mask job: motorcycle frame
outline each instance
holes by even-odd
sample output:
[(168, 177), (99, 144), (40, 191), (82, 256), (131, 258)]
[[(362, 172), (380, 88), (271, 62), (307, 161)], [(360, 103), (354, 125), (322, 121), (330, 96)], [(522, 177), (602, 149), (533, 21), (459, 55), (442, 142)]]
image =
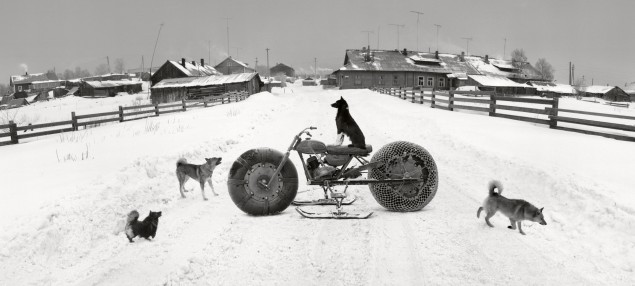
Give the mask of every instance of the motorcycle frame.
[[(380, 180), (374, 179), (355, 179), (349, 180), (341, 178), (344, 172), (352, 160), (355, 159), (363, 165), (370, 163), (367, 160), (360, 156), (356, 155), (348, 155), (349, 157), (345, 164), (338, 171), (336, 176), (332, 178), (321, 180), (315, 180), (308, 170), (303, 155), (296, 147), (302, 140), (301, 136), (306, 133), (311, 138), (311, 134), (307, 131), (317, 129), (316, 127), (308, 127), (296, 135), (284, 155), (282, 160), (271, 177), (271, 179), (267, 185), (267, 189), (271, 185), (283, 167), (289, 159), (291, 151), (295, 150), (298, 154), (300, 158), (308, 185), (317, 185), (322, 186), (325, 191), (325, 196), (327, 190), (330, 186), (343, 185), (365, 185), (377, 183), (414, 183), (424, 181), (421, 179), (384, 179)], [(367, 173), (367, 170), (362, 172)], [(329, 154), (325, 152), (324, 154)]]

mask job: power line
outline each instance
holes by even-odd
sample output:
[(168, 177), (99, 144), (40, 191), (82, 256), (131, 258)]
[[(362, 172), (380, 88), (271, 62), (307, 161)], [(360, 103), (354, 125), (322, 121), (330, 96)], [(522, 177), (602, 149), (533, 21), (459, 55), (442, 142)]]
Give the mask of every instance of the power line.
[(226, 19), (227, 33), (227, 52), (229, 58), (230, 56), (230, 50), (229, 33), (229, 20), (232, 18), (224, 18), (222, 19)]

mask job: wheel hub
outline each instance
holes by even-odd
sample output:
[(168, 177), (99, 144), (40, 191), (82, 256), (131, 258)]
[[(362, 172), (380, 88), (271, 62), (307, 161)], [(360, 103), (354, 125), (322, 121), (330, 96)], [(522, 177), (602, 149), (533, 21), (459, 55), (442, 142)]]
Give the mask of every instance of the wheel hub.
[(245, 180), (247, 183), (245, 186), (247, 192), (251, 194), (256, 200), (271, 200), (276, 198), (283, 187), (282, 176), (280, 173), (276, 175), (276, 179), (268, 186), (269, 182), (276, 170), (276, 166), (270, 163), (258, 163), (253, 165), (245, 175)]

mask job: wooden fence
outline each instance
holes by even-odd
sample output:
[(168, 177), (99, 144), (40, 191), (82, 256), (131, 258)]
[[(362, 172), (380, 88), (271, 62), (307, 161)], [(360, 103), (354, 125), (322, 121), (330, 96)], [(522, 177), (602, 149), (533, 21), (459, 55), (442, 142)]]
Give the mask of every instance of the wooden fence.
[[(66, 132), (77, 131), (81, 127), (96, 126), (103, 123), (131, 121), (149, 117), (154, 117), (164, 114), (175, 112), (184, 112), (191, 108), (200, 107), (209, 107), (222, 104), (241, 101), (250, 96), (247, 91), (231, 92), (221, 96), (210, 96), (197, 100), (181, 100), (181, 102), (176, 102), (161, 104), (152, 104), (132, 106), (119, 106), (118, 111), (105, 112), (92, 114), (77, 115), (75, 112), (71, 112), (71, 120), (31, 125), (18, 126), (12, 120), (8, 124), (0, 125), (0, 140), (5, 137), (9, 137), (9, 141), (0, 141), (0, 146), (14, 144), (18, 144), (20, 139), (23, 139)], [(48, 129), (44, 131), (38, 131), (38, 129)], [(24, 133), (27, 131), (33, 131), (35, 132)]]
[[(635, 136), (616, 134), (612, 130), (635, 132), (635, 117), (558, 108), (559, 98), (548, 99), (523, 97), (523, 95), (505, 96), (497, 95), (493, 92), (477, 91), (436, 91), (431, 89), (415, 90), (408, 88), (371, 88), (375, 91), (397, 97), (417, 104), (429, 104), (431, 108), (435, 108), (452, 111), (457, 110), (468, 110), (486, 113), (490, 116), (548, 125), (551, 129), (570, 131), (602, 136), (620, 140), (635, 141)], [(633, 120), (633, 125), (561, 116), (560, 113), (572, 113), (607, 118), (615, 118), (625, 120)], [(589, 127), (600, 127), (609, 130), (603, 131), (588, 130), (568, 127), (558, 126), (559, 122), (563, 123), (581, 125)], [(508, 104), (512, 102), (530, 106), (515, 106)]]

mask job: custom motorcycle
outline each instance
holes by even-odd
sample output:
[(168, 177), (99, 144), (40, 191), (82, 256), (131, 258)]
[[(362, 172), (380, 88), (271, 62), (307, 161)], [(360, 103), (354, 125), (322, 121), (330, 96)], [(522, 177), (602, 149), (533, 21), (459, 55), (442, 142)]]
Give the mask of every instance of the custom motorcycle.
[[(367, 158), (373, 150), (371, 145), (362, 148), (334, 145), (327, 145), (320, 141), (313, 139), (309, 131), (317, 128), (309, 126), (296, 135), (285, 153), (269, 148), (260, 148), (248, 150), (235, 160), (229, 172), (228, 187), (231, 198), (238, 208), (251, 215), (271, 215), (282, 211), (292, 204), (298, 205), (295, 211), (308, 218), (363, 219), (371, 216), (373, 212), (351, 213), (344, 211), (343, 206), (354, 202), (356, 198), (350, 198), (346, 191), (350, 185), (367, 185), (376, 201), (388, 210), (403, 212), (420, 210), (432, 200), (436, 193), (438, 185), (438, 170), (434, 160), (427, 150), (416, 144), (404, 141), (398, 141), (387, 144), (377, 151), (368, 162)], [(324, 197), (313, 200), (295, 200), (298, 187), (298, 175), (295, 167), (289, 158), (292, 151), (296, 151), (300, 159), (308, 185), (318, 185), (324, 190)], [(325, 212), (311, 212), (304, 209), (303, 205), (334, 205), (336, 210)]]

